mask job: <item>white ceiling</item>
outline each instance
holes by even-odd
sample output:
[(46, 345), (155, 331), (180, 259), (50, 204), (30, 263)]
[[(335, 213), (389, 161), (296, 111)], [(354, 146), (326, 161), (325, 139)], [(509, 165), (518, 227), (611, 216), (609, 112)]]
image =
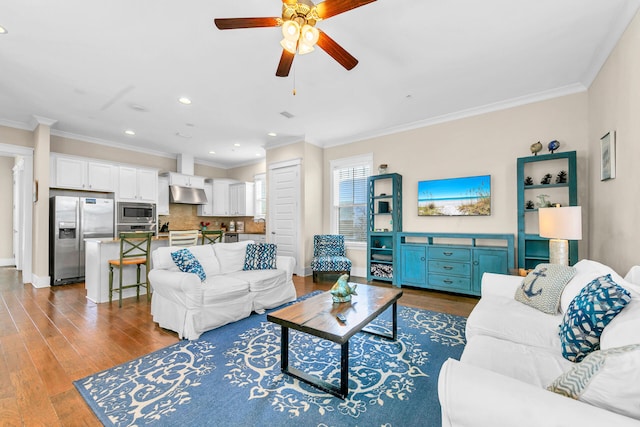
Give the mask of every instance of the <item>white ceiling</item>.
[[(57, 121), (51, 128), (54, 134), (169, 154), (185, 153), (214, 166), (231, 167), (251, 163), (265, 156), (265, 148), (302, 140), (326, 147), (474, 113), (584, 90), (588, 87), (640, 5), (640, 0), (547, 0), (527, 1), (501, 0), (380, 0), (321, 22), (317, 25), (361, 62), (349, 72), (318, 47), (314, 53), (296, 57), (288, 79), (274, 76), (281, 52), (279, 27), (219, 31), (213, 24), (213, 18), (281, 16), (281, 0), (208, 1), (142, 0), (1, 0), (0, 23), (9, 33), (0, 36), (0, 125), (32, 129), (35, 115)], [(176, 102), (181, 95), (193, 99), (189, 107)], [(287, 111), (295, 117), (287, 119), (279, 113)], [(124, 135), (126, 129), (135, 130), (136, 136)]]

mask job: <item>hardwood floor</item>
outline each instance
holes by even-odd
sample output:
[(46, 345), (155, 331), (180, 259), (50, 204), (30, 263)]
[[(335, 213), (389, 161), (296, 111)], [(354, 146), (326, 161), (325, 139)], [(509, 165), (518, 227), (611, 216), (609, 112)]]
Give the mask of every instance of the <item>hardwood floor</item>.
[[(97, 426), (101, 425), (75, 389), (72, 382), (85, 376), (114, 366), (179, 341), (176, 333), (159, 328), (151, 319), (150, 304), (142, 297), (139, 302), (134, 298), (125, 300), (121, 309), (115, 304), (95, 304), (87, 300), (83, 283), (38, 289), (22, 284), (20, 274), (14, 268), (2, 267), (0, 271), (0, 425), (5, 426)], [(477, 302), (476, 298), (404, 288), (404, 294), (400, 301), (402, 305), (467, 316)], [(308, 277), (293, 277), (299, 296), (317, 289), (328, 290), (336, 278), (327, 276), (326, 280), (316, 284)], [(352, 278), (355, 282), (365, 283), (364, 279)], [(375, 282), (381, 286), (390, 285)]]

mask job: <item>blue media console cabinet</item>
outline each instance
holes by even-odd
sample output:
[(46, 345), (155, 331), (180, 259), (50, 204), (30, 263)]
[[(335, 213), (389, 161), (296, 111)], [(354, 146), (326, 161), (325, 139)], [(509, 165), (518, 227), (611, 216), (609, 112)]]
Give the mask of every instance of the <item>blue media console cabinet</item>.
[(419, 232), (397, 232), (394, 246), (400, 251), (393, 282), (396, 286), (411, 286), (479, 296), (482, 275), (486, 272), (509, 274), (515, 272), (514, 236), (509, 234), (430, 233)]

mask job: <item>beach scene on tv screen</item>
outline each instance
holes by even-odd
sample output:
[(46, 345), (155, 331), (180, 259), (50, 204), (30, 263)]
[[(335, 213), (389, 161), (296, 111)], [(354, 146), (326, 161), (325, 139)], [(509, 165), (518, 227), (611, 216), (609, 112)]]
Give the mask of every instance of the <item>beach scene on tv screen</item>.
[(418, 215), (423, 216), (491, 215), (491, 200), (490, 175), (420, 181), (418, 185)]

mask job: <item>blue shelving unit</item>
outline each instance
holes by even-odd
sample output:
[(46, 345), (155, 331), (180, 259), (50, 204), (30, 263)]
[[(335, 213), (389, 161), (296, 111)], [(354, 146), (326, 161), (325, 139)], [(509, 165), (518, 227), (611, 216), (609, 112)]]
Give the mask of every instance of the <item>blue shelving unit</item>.
[(395, 268), (398, 264), (399, 254), (395, 247), (395, 237), (397, 232), (402, 231), (402, 175), (395, 173), (372, 176), (368, 178), (368, 194), (367, 229), (367, 281), (377, 280), (395, 283)]
[[(558, 198), (563, 206), (578, 206), (577, 187), (577, 160), (576, 151), (524, 157), (517, 159), (518, 247), (518, 267), (528, 270), (535, 268), (536, 264), (549, 262), (549, 248), (548, 239), (539, 236), (537, 228), (537, 207), (530, 209), (525, 208), (527, 201), (537, 202), (537, 196), (549, 192), (553, 204)], [(546, 173), (552, 174), (552, 181), (562, 169), (567, 172), (567, 179), (565, 183), (557, 183), (543, 184), (539, 183), (540, 178)], [(569, 241), (569, 264), (574, 265), (578, 259), (578, 241)], [(534, 180), (534, 184), (525, 186), (525, 178), (530, 175)]]

